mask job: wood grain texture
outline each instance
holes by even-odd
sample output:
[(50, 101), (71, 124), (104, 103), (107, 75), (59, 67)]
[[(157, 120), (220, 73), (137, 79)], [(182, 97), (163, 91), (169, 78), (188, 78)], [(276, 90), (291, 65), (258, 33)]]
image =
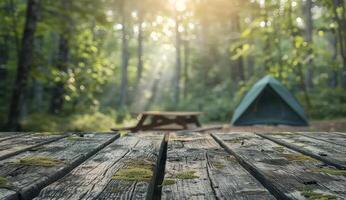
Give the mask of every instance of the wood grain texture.
[(143, 162), (147, 165), (151, 165), (154, 170), (161, 144), (164, 135), (160, 134), (154, 138), (149, 135), (146, 137), (136, 137), (131, 135), (120, 138), (99, 152), (83, 164), (79, 166), (66, 176), (42, 190), (36, 200), (63, 199), (75, 200), (80, 199), (143, 199), (147, 198), (149, 189), (151, 186), (151, 181), (130, 181), (126, 180), (112, 179), (113, 176), (123, 169), (129, 169)]
[[(116, 139), (120, 135), (102, 134), (87, 134), (82, 137), (68, 137), (49, 144), (43, 145), (4, 160), (0, 161), (0, 176), (4, 177), (7, 179), (11, 189), (21, 195), (21, 199), (30, 199), (37, 195), (42, 188), (43, 188), (65, 175), (77, 166)], [(40, 160), (47, 159), (55, 161), (51, 166), (45, 166)], [(32, 158), (36, 161), (25, 165), (25, 159), (29, 159)]]
[(266, 138), (285, 146), (297, 151), (315, 158), (324, 162), (330, 165), (332, 165), (340, 169), (346, 169), (346, 147), (338, 145), (332, 143), (298, 134), (290, 133), (280, 133), (276, 134), (273, 133), (269, 134), (257, 134)]
[(48, 143), (56, 141), (68, 136), (64, 135), (43, 135), (33, 134), (25, 135), (25, 134), (20, 136), (7, 139), (0, 142), (0, 160), (2, 160), (21, 153)]
[(316, 139), (332, 143), (333, 144), (341, 146), (346, 147), (346, 135), (344, 135), (332, 132), (296, 132), (293, 134), (298, 134), (302, 135)]
[(33, 134), (34, 133), (29, 133), (13, 132), (0, 132), (0, 142), (10, 139), (18, 137), (21, 137), (25, 135)]
[[(188, 133), (172, 134), (169, 139), (166, 165), (165, 178), (162, 188), (162, 199), (275, 199), (272, 195), (254, 178), (244, 169), (237, 162), (234, 157), (225, 152), (209, 135), (204, 135), (197, 133)], [(189, 174), (193, 177), (182, 177), (183, 174)], [(174, 182), (169, 183), (170, 180)]]
[(321, 162), (310, 157), (305, 156), (297, 152), (251, 133), (230, 133), (228, 134), (213, 134), (223, 147), (236, 157), (239, 162), (246, 168), (279, 199), (308, 199), (308, 194), (316, 194), (318, 197), (327, 196), (331, 199), (346, 199), (346, 177), (332, 173), (338, 171), (335, 168), (326, 166)]

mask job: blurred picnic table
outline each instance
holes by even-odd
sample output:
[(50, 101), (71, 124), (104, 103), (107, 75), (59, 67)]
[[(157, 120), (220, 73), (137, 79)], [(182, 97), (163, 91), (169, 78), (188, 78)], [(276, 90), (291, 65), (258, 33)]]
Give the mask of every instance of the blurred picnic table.
[[(193, 124), (198, 127), (201, 127), (201, 124), (198, 119), (199, 114), (200, 115), (204, 113), (200, 112), (169, 112), (149, 111), (137, 113), (137, 117), (138, 121), (136, 125), (131, 127), (115, 128), (111, 130), (116, 131), (128, 130), (132, 132), (151, 130), (181, 130), (188, 129), (188, 124)], [(166, 126), (177, 124), (180, 127), (168, 127)]]

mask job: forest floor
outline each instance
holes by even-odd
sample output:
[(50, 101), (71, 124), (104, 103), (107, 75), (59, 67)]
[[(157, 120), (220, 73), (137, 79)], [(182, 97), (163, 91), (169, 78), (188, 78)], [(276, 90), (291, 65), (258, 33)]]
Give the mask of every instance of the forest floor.
[(310, 126), (306, 127), (282, 126), (284, 125), (274, 126), (260, 126), (258, 125), (254, 126), (250, 126), (236, 127), (228, 125), (224, 125), (224, 129), (225, 131), (229, 131), (252, 132), (266, 132), (297, 131), (332, 131), (338, 131), (342, 132), (346, 131), (346, 119), (335, 119), (333, 120), (324, 120), (312, 121), (310, 122)]

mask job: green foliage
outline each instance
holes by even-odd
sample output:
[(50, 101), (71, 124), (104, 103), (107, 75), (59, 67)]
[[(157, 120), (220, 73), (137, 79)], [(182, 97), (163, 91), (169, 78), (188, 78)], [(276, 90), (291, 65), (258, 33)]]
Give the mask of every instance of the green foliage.
[(70, 127), (71, 130), (80, 131), (96, 131), (94, 130), (103, 131), (109, 131), (109, 129), (116, 126), (115, 122), (116, 118), (113, 116), (108, 116), (104, 114), (99, 112), (94, 112), (96, 113), (88, 114), (74, 115), (71, 119)]
[(35, 114), (28, 116), (22, 123), (24, 131), (25, 130), (35, 131), (39, 132), (46, 131), (58, 131), (62, 132), (71, 131), (109, 131), (111, 127), (116, 127), (116, 122), (115, 116), (111, 115), (107, 115), (100, 112), (96, 112), (89, 114), (76, 114), (68, 116), (69, 117), (51, 115), (47, 114)]
[(346, 91), (340, 88), (338, 88), (334, 90), (326, 89), (319, 89), (314, 92), (312, 98), (312, 105), (313, 107), (309, 113), (312, 119), (323, 119), (342, 118), (346, 116)]
[[(345, 20), (344, 8), (341, 4), (335, 5), (333, 0), (313, 1), (314, 14), (312, 31), (308, 29), (306, 15), (304, 9), (305, 1), (262, 1), (221, 0), (217, 1), (189, 1), (185, 8), (175, 13), (175, 8), (169, 1), (155, 0), (131, 1), (116, 1), (106, 0), (100, 1), (85, 0), (81, 1), (41, 1), (41, 16), (37, 24), (33, 58), (28, 85), (25, 91), (25, 102), (21, 107), (23, 119), (23, 129), (29, 131), (107, 131), (117, 123), (126, 124), (132, 118), (130, 113), (146, 110), (199, 111), (206, 112), (202, 117), (202, 122), (229, 122), (236, 107), (253, 84), (264, 75), (270, 74), (281, 80), (299, 99), (308, 109), (311, 100), (311, 108), (307, 111), (312, 119), (346, 118), (346, 92), (341, 87), (341, 75), (345, 70), (340, 50), (346, 40), (342, 40), (346, 33), (342, 25)], [(0, 68), (4, 68), (7, 75), (0, 80), (0, 127), (6, 122), (16, 73), (23, 29), (27, 1), (1, 1), (0, 8)], [(61, 84), (63, 88), (63, 106), (56, 114), (49, 114), (56, 87)], [(177, 69), (175, 19), (179, 17), (181, 42), (180, 74), (176, 75)], [(126, 105), (120, 105), (121, 83), (127, 76), (127, 91), (128, 97)], [(137, 80), (139, 46), (143, 46), (143, 71), (141, 80)], [(313, 89), (306, 87), (307, 73), (311, 68)], [(122, 37), (128, 44), (128, 60), (123, 59), (124, 52)], [(175, 87), (180, 89), (180, 102), (174, 102)], [(60, 38), (66, 38), (69, 48), (61, 49)], [(139, 39), (139, 23), (143, 29), (141, 45)], [(68, 53), (67, 61), (61, 61), (61, 53)], [(312, 32), (312, 43), (307, 37), (308, 31)], [(121, 69), (121, 64), (129, 62), (125, 69)], [(180, 82), (174, 83), (179, 76)], [(122, 22), (126, 25), (124, 32)]]

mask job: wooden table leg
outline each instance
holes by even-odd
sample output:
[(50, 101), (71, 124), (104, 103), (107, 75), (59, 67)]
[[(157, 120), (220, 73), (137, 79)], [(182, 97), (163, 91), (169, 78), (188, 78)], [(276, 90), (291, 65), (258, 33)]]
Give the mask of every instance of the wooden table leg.
[(201, 124), (198, 119), (197, 116), (192, 116), (192, 120), (195, 124), (197, 127), (201, 127)]
[(146, 119), (147, 119), (147, 115), (140, 115), (139, 118), (139, 120), (137, 124), (132, 130), (134, 132), (136, 132), (142, 129), (143, 126)]

